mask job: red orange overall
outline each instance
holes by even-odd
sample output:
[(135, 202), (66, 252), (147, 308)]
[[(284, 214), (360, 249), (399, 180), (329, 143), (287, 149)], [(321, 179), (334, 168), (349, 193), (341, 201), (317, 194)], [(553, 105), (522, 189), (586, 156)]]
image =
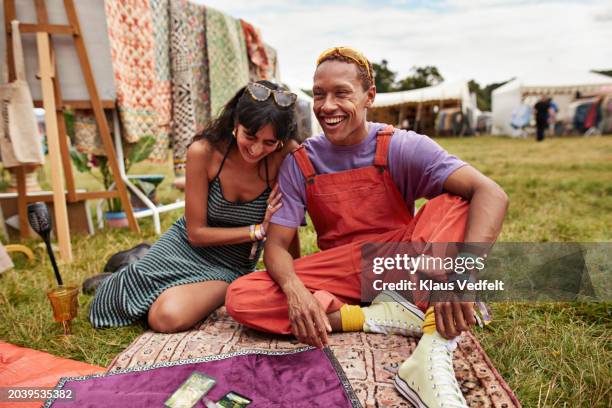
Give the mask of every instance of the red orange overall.
[[(410, 212), (391, 176), (388, 167), (388, 151), (393, 132), (393, 126), (388, 126), (378, 131), (375, 158), (372, 166), (328, 174), (317, 174), (302, 145), (294, 151), (294, 157), (306, 180), (307, 208), (317, 233), (320, 252), (294, 260), (295, 272), (299, 278), (321, 303), (328, 314), (339, 310), (344, 303), (359, 304), (361, 300), (361, 247), (364, 243), (377, 242), (463, 242), (469, 204), (459, 197), (443, 194), (427, 202), (414, 217)], [(229, 286), (226, 297), (226, 306), (229, 314), (239, 322), (259, 330), (288, 335), (291, 331), (285, 294), (266, 271), (257, 271), (236, 280)], [(428, 303), (416, 303), (424, 311)]]

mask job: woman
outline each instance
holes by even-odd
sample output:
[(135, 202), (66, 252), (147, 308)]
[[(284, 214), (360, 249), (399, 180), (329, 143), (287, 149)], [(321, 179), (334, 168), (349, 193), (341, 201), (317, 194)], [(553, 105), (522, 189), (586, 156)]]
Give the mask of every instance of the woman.
[[(296, 96), (267, 81), (258, 81), (243, 88), (227, 103), (219, 117), (194, 139), (187, 152), (185, 214), (151, 248), (143, 258), (106, 278), (97, 290), (90, 309), (90, 321), (95, 328), (128, 325), (147, 315), (149, 327), (158, 332), (175, 332), (190, 328), (224, 303), (226, 288), (235, 279), (254, 270), (261, 251), (270, 217), (282, 204), (278, 187), (273, 187), (282, 159), (298, 144), (293, 140), (295, 133), (294, 107)], [(295, 242), (293, 255), (299, 258), (299, 243)]]

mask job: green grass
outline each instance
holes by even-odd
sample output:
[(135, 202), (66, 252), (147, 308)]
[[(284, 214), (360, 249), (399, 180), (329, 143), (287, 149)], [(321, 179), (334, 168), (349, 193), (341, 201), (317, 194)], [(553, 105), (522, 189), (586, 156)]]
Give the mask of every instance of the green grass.
[[(526, 242), (559, 241), (589, 242), (612, 241), (612, 137), (551, 139), (537, 145), (533, 140), (516, 140), (504, 138), (479, 137), (459, 139), (438, 139), (442, 146), (470, 163), (498, 182), (510, 196), (510, 207), (500, 241)], [(612, 390), (611, 353), (612, 308), (609, 303), (535, 304), (493, 304), (494, 323), (485, 330), (477, 330), (476, 335), (502, 375), (514, 390), (525, 407), (609, 407)], [(79, 317), (73, 323), (73, 336), (66, 338), (60, 334), (60, 327), (53, 322), (45, 291), (52, 285), (53, 277), (48, 260), (38, 242), (33, 240), (26, 243), (36, 251), (37, 263), (31, 266), (19, 255), (15, 256), (16, 268), (0, 276), (0, 338), (12, 343), (95, 364), (105, 366), (144, 330), (138, 326), (93, 331), (87, 320), (87, 310), (92, 297), (81, 295)], [(141, 220), (142, 236), (137, 236), (128, 231), (104, 230), (91, 237), (73, 236), (74, 263), (61, 267), (66, 280), (80, 283), (83, 279), (100, 271), (110, 255), (144, 240), (155, 241), (151, 219)], [(179, 194), (169, 188), (171, 166), (140, 163), (131, 173), (165, 173), (169, 178), (161, 186), (160, 197), (166, 201), (178, 198)], [(309, 228), (301, 231), (303, 253), (316, 251), (314, 232)], [(89, 175), (79, 175), (78, 186), (90, 189), (100, 188)], [(180, 211), (162, 215), (162, 227), (166, 228), (180, 215)]]

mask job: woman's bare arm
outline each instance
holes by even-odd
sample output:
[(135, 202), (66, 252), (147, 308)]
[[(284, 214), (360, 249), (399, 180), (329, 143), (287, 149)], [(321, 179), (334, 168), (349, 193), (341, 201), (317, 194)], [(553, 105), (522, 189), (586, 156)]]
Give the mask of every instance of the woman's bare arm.
[(214, 148), (205, 140), (200, 140), (191, 144), (188, 150), (186, 163), (185, 214), (188, 238), (190, 243), (195, 246), (204, 246), (223, 245), (250, 242), (249, 227), (223, 228), (208, 227), (207, 222), (207, 208), (209, 181), (208, 167), (214, 156)]

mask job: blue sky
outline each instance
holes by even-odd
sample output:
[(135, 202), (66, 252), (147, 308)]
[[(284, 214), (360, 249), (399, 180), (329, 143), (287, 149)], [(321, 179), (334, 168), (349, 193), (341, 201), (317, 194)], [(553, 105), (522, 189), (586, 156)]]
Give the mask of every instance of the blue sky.
[(442, 0), (434, 1), (410, 0), (355, 0), (351, 1), (321, 0), (296, 1), (274, 0), (195, 0), (239, 18), (243, 18), (259, 28), (265, 41), (278, 49), (282, 79), (291, 85), (310, 88), (315, 59), (323, 49), (338, 45), (349, 45), (359, 49), (375, 63), (385, 58), (400, 77), (407, 75), (412, 66), (436, 65), (447, 80), (475, 79), (482, 84), (501, 81), (534, 71), (565, 70), (612, 69), (612, 2), (603, 0), (581, 1)]

